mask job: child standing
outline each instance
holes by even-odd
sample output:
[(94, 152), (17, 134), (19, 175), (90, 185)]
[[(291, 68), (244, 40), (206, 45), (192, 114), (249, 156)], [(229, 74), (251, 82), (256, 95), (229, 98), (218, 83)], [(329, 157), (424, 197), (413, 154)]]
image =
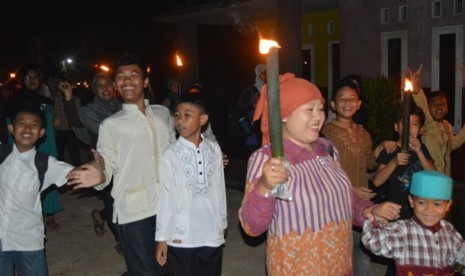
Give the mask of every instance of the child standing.
[(462, 237), (449, 222), (443, 220), (451, 205), (452, 179), (441, 173), (434, 171), (424, 171), (413, 174), (410, 190), (409, 202), (414, 211), (413, 218), (391, 222), (386, 227), (373, 220), (366, 221), (364, 225), (362, 239), (365, 246), (375, 254), (395, 259), (397, 275), (454, 275), (454, 263), (458, 261), (464, 262), (456, 259), (465, 252), (465, 244)]
[[(387, 153), (386, 150), (382, 150), (378, 157), (379, 166), (373, 180), (374, 185), (378, 187), (382, 185), (388, 185), (387, 200), (398, 204), (402, 206), (399, 219), (404, 219), (411, 218), (412, 214), (408, 199), (412, 174), (423, 170), (435, 170), (428, 151), (424, 145), (419, 140), (417, 136), (424, 123), (424, 113), (416, 106), (410, 115), (410, 130), (403, 130), (402, 120), (403, 116), (401, 113), (397, 116), (394, 128), (399, 137), (397, 141), (397, 149), (391, 153)], [(409, 147), (408, 152), (401, 152), (401, 139), (403, 131), (409, 131)]]
[(202, 135), (202, 129), (208, 122), (208, 110), (205, 99), (200, 93), (189, 93), (181, 97), (174, 113), (175, 127), (181, 137), (165, 151), (160, 169), (160, 207), (157, 222), (156, 240), (158, 241), (156, 252), (156, 261), (163, 266), (167, 263), (173, 275), (221, 275), (221, 271), (224, 239), (227, 227), (226, 199), (222, 155), (221, 150), (217, 142), (206, 138)]
[(444, 116), (448, 113), (448, 105), (445, 93), (438, 91), (433, 91), (426, 96), (420, 86), (422, 65), (420, 67), (416, 72), (409, 72), (413, 81), (414, 87), (413, 93), (412, 93), (414, 102), (422, 109), (425, 114), (425, 125), (423, 129), (423, 133), (421, 139), (428, 149), (434, 161), (434, 165), (437, 171), (441, 172), (449, 176), (451, 175), (451, 151), (460, 147), (465, 141), (465, 126), (455, 135), (453, 130), (453, 126), (446, 120), (444, 120)]
[[(48, 156), (48, 166), (41, 185), (35, 163), (35, 144), (45, 133), (44, 116), (39, 106), (33, 105), (18, 106), (12, 116), (12, 123), (7, 126), (14, 139), (13, 150), (0, 165), (0, 266), (2, 275), (14, 275), (15, 268), (18, 275), (49, 275), (44, 250), (44, 225), (42, 217), (42, 209), (40, 201), (40, 193), (53, 184), (61, 186), (67, 182), (66, 177), (73, 167), (63, 162), (59, 162), (53, 156)], [(86, 174), (91, 177), (87, 183), (99, 183), (104, 180), (102, 172), (94, 165), (86, 165)]]
[[(354, 116), (360, 108), (362, 104), (360, 97), (360, 89), (357, 82), (349, 78), (343, 78), (336, 87), (330, 103), (331, 107), (336, 112), (336, 118), (325, 124), (322, 133), (330, 140), (334, 143), (339, 152), (341, 168), (346, 172), (351, 182), (353, 191), (360, 197), (367, 200), (371, 199), (376, 195), (368, 186), (367, 171), (374, 171), (377, 167), (376, 156), (382, 149), (382, 145), (378, 146), (375, 151), (372, 151), (372, 140), (370, 135), (363, 126), (354, 122)], [(355, 275), (370, 275), (370, 260), (369, 255), (365, 253), (360, 243), (361, 235), (361, 228), (354, 227), (353, 232), (354, 243), (353, 252), (353, 267)], [(392, 148), (395, 148), (394, 142), (391, 143)]]

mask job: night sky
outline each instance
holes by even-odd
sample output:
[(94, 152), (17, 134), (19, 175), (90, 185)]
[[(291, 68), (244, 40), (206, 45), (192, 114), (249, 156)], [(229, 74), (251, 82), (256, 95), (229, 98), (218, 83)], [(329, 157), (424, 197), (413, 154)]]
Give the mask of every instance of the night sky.
[[(150, 76), (155, 93), (166, 89), (166, 82), (168, 78), (177, 74), (177, 69), (173, 61), (174, 54), (177, 49), (176, 27), (172, 24), (164, 23), (154, 23), (153, 16), (172, 10), (188, 8), (198, 3), (213, 2), (219, 0), (133, 0), (124, 2), (109, 0), (56, 0), (42, 1), (1, 1), (0, 8), (2, 12), (0, 19), (0, 82), (5, 80), (10, 72), (17, 71), (24, 63), (33, 62), (39, 64), (48, 78), (54, 78), (60, 71), (59, 61), (71, 56), (74, 60), (73, 80), (89, 79), (97, 72), (93, 64), (111, 64), (122, 52), (133, 52), (141, 54), (146, 60), (152, 69)], [(214, 104), (212, 120), (213, 127), (220, 139), (225, 133), (226, 110), (234, 103), (246, 85), (254, 82), (254, 68), (258, 61), (258, 56), (256, 46), (257, 40), (256, 36), (242, 36), (235, 27), (205, 26), (198, 26), (199, 44), (199, 79), (206, 87)]]

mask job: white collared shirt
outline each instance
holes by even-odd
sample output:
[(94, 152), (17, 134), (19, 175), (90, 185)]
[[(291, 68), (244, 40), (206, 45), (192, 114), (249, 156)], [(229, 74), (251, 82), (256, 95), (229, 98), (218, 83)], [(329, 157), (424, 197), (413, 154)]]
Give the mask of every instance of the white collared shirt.
[(198, 147), (180, 136), (176, 143), (172, 144), (164, 153), (160, 169), (160, 209), (157, 218), (157, 224), (156, 241), (166, 241), (171, 246), (188, 248), (204, 246), (218, 247), (224, 243), (224, 231), (227, 227), (227, 217), (225, 183), (221, 150), (217, 142), (205, 138)]
[[(39, 191), (40, 183), (38, 176), (38, 172), (34, 163), (36, 150), (34, 149), (21, 153), (13, 145), (13, 151), (4, 161), (0, 166), (0, 235), (2, 251), (30, 251), (44, 249), (44, 227), (42, 215), (42, 210)], [(42, 191), (54, 183), (59, 187), (66, 183), (66, 176), (74, 167), (63, 162), (61, 162), (50, 156), (48, 160), (48, 168), (45, 174)]]
[(140, 220), (157, 214), (158, 210), (159, 191), (158, 174), (158, 164), (165, 149), (175, 140), (174, 125), (169, 111), (166, 107), (158, 105), (149, 106), (146, 100), (146, 114), (142, 113), (135, 104), (123, 104), (123, 109), (103, 121), (100, 127), (97, 148), (105, 161), (105, 173), (107, 181), (95, 188), (100, 190), (107, 186), (113, 175), (113, 187), (111, 193), (115, 201), (114, 206), (113, 221), (124, 224)]

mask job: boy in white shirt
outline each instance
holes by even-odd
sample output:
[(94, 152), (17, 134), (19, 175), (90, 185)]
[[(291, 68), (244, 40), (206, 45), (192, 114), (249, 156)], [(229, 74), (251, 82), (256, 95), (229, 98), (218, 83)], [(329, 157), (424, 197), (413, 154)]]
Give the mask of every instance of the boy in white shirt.
[(204, 137), (201, 133), (203, 128), (207, 127), (208, 119), (208, 112), (205, 98), (198, 93), (184, 95), (178, 104), (174, 113), (175, 126), (180, 136), (164, 153), (160, 169), (160, 206), (157, 223), (156, 241), (158, 241), (156, 253), (156, 261), (163, 266), (167, 264), (172, 275), (221, 275), (223, 247), (227, 226), (225, 182), (224, 177), (222, 155), (220, 148), (217, 142)]
[[(7, 126), (14, 139), (14, 144), (11, 152), (0, 165), (0, 275), (14, 275), (15, 270), (20, 275), (49, 275), (44, 250), (44, 227), (40, 197), (40, 193), (53, 184), (59, 187), (65, 184), (67, 175), (73, 169), (71, 165), (58, 161), (53, 156), (48, 156), (47, 169), (41, 184), (35, 162), (35, 144), (45, 134), (44, 116), (39, 106), (31, 105), (25, 105), (17, 108), (12, 118), (12, 123)], [(96, 164), (82, 166), (86, 168), (87, 180), (82, 179), (82, 183), (99, 183), (104, 181), (104, 175)], [(1, 145), (5, 147), (9, 145)]]

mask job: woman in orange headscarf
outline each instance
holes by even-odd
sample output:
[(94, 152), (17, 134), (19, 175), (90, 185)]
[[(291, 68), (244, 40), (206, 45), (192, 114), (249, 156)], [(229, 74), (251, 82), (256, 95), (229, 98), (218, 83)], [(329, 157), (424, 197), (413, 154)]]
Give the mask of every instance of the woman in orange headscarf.
[[(371, 202), (362, 200), (352, 193), (351, 184), (345, 172), (339, 167), (337, 151), (329, 141), (318, 136), (325, 119), (324, 108), (324, 99), (316, 86), (305, 80), (288, 73), (280, 77), (280, 95), (284, 153), (291, 165), (289, 172), (284, 168), (282, 160), (271, 157), (271, 148), (269, 142), (267, 91), (266, 84), (262, 90), (262, 95), (257, 104), (255, 119), (261, 118), (264, 146), (251, 155), (248, 166), (246, 190), (239, 214), (241, 223), (246, 233), (252, 236), (257, 236), (268, 230), (267, 249), (267, 270), (269, 275), (352, 275), (352, 220), (360, 226), (365, 219), (375, 216), (391, 219), (397, 216), (397, 207), (389, 202), (373, 209)], [(287, 182), (291, 201), (275, 199), (269, 193), (277, 183)]]

